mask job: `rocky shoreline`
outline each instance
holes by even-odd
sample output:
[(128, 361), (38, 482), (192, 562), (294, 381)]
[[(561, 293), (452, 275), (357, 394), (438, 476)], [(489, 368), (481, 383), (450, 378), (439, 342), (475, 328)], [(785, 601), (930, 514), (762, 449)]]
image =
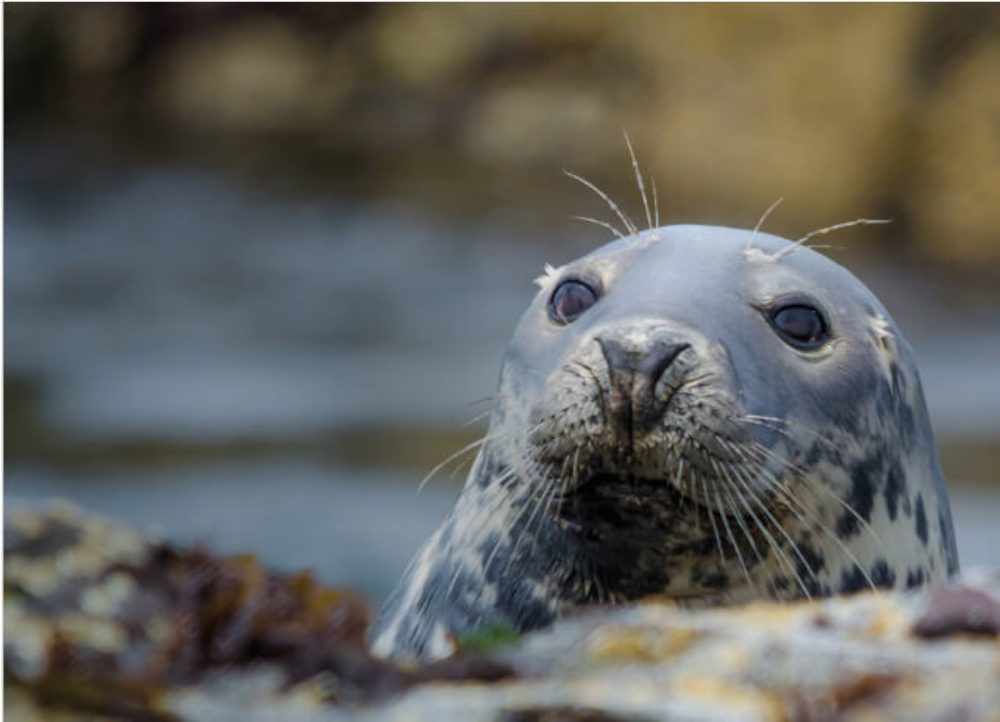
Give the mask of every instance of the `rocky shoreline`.
[(352, 591), (323, 586), (306, 573), (283, 575), (268, 571), (250, 556), (218, 557), (205, 550), (176, 548), (66, 505), (40, 511), (20, 509), (6, 513), (4, 592), (6, 712), (14, 720), (188, 720), (202, 722), (274, 720), (506, 720), (999, 720), (1000, 708), (1000, 571), (975, 571), (948, 586), (914, 593), (877, 593), (791, 605), (759, 604), (724, 610), (689, 611), (662, 600), (582, 614), (537, 634), (469, 644), (452, 658), (426, 666), (397, 665), (370, 657), (363, 644), (370, 613), (364, 600)]

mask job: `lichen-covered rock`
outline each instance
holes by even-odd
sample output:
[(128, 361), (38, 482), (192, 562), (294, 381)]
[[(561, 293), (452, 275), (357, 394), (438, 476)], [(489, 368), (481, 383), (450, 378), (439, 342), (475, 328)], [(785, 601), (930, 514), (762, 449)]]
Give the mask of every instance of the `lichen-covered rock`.
[(659, 599), (617, 609), (596, 609), (519, 640), (492, 635), (499, 646), (488, 657), (466, 651), (449, 660), (423, 667), (401, 667), (369, 657), (362, 642), (368, 618), (364, 603), (351, 592), (321, 586), (306, 575), (278, 575), (266, 570), (250, 557), (215, 557), (204, 551), (178, 549), (140, 537), (128, 529), (62, 507), (43, 513), (21, 510), (7, 516), (5, 546), (5, 658), (8, 713), (18, 719), (188, 720), (202, 722), (350, 720), (501, 720), (505, 722), (649, 720), (999, 720), (1000, 711), (1000, 572), (977, 572), (949, 586), (907, 594), (873, 593), (798, 604), (753, 604), (741, 608), (692, 611)]
[(173, 718), (166, 701), (168, 691), (241, 677), (232, 670), (268, 668), (270, 677), (280, 680), (278, 697), (284, 705), (304, 695), (296, 686), (310, 679), (304, 698), (349, 705), (384, 698), (426, 679), (465, 677), (492, 679), (508, 674), (507, 667), (471, 655), (422, 670), (403, 669), (368, 655), (363, 639), (370, 618), (365, 601), (350, 591), (322, 586), (307, 573), (281, 575), (267, 571), (251, 556), (215, 557), (200, 549), (179, 549), (143, 538), (131, 530), (62, 506), (43, 513), (21, 510), (6, 516), (4, 590), (5, 668), (9, 679), (38, 701), (117, 718)]

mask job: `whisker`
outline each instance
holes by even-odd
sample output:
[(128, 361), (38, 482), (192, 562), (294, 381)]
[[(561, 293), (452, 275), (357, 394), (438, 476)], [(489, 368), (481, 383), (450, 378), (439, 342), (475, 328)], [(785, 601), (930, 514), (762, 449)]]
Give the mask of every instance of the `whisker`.
[[(496, 480), (495, 484), (490, 488), (489, 492), (496, 495), (489, 503), (482, 504), (477, 507), (476, 511), (466, 523), (474, 529), (479, 528), (485, 520), (501, 509), (506, 508), (509, 516), (510, 502), (513, 498), (513, 494), (503, 483), (514, 475), (513, 470), (508, 470)], [(464, 567), (460, 564), (455, 564), (449, 583), (442, 594), (444, 599), (450, 598), (451, 594)], [(483, 566), (483, 571), (489, 568), (490, 563), (502, 544), (502, 539), (498, 539)]]
[[(719, 511), (720, 517), (729, 540), (732, 545), (745, 578), (750, 588), (756, 591), (756, 586), (753, 581), (750, 574), (739, 545), (736, 540), (729, 523), (727, 515), (722, 511), (724, 507), (721, 501), (717, 488), (713, 489), (716, 505)], [(710, 519), (713, 518), (710, 504), (709, 507)], [(705, 486), (704, 477), (702, 477), (703, 489)], [(707, 497), (707, 487), (706, 489), (706, 499)]]
[(750, 250), (758, 233), (769, 216), (783, 201), (783, 197), (779, 197), (763, 212), (753, 229), (752, 234), (747, 243), (746, 250)]
[(658, 202), (657, 186), (655, 177), (651, 177), (651, 181), (654, 205), (654, 216), (656, 229), (660, 227), (660, 216)]
[[(434, 467), (421, 481), (416, 488), (418, 492), (422, 491), (428, 482), (443, 468), (453, 461), (472, 450), (494, 441), (511, 438), (522, 434), (529, 435), (543, 425), (545, 421), (541, 421), (522, 431), (515, 429), (507, 431), (488, 430), (484, 436), (450, 455)], [(475, 423), (481, 416), (469, 423)]]
[[(869, 587), (874, 590), (876, 586), (862, 565), (834, 531), (820, 520), (804, 503), (794, 497), (790, 492), (767, 468), (760, 468), (761, 472), (768, 475), (774, 483), (773, 490), (779, 494), (787, 507), (795, 513), (796, 508), (802, 511), (826, 535), (830, 538), (861, 573)], [(882, 547), (881, 540), (871, 527), (858, 516), (860, 522), (870, 533), (878, 546)], [(811, 486), (806, 477), (797, 477), (803, 488), (811, 492), (818, 498), (816, 490)], [(847, 506), (856, 515), (857, 511), (830, 490), (822, 487), (837, 501)], [(770, 452), (759, 444), (755, 444), (747, 451), (762, 452)], [(801, 515), (795, 514), (798, 518), (802, 519)]]
[(850, 221), (836, 224), (815, 230), (808, 233), (795, 241), (789, 246), (777, 252), (773, 257), (774, 260), (778, 260), (787, 255), (806, 246), (808, 240), (814, 237), (827, 234), (839, 230), (861, 225), (881, 225), (891, 223), (891, 219), (874, 219), (860, 218)]
[(472, 442), (461, 449), (451, 454), (433, 468), (421, 481), (417, 487), (418, 494), (423, 489), (432, 477), (448, 464), (458, 458), (472, 450), (481, 446), (487, 441), (487, 437), (485, 436), (473, 442)]
[(825, 492), (857, 520), (860, 525), (868, 532), (880, 549), (884, 551), (881, 539), (871, 526), (855, 508), (845, 499), (826, 486), (814, 481), (807, 472), (786, 459), (776, 454), (771, 450), (754, 441), (752, 448), (758, 453), (763, 454), (779, 463), (783, 464), (796, 473), (797, 480), (807, 489), (811, 491), (818, 497), (817, 488)]
[(569, 219), (587, 222), (599, 226), (608, 230), (614, 234), (614, 236), (620, 239), (626, 237), (614, 225), (606, 221), (585, 216), (571, 215)]
[(631, 160), (635, 176), (645, 212), (647, 223), (647, 227), (652, 230), (653, 224), (643, 178), (630, 138), (626, 130), (622, 130)]
[[(538, 498), (533, 494), (529, 494), (524, 508), (532, 508), (529, 514), (523, 530), (515, 541), (504, 569), (503, 569), (500, 576), (505, 576), (510, 569), (524, 540), (525, 536), (533, 537), (532, 529), (536, 515), (543, 505)], [(532, 483), (536, 483), (541, 484), (541, 480), (546, 476), (550, 467), (546, 467), (544, 471), (533, 479)], [(544, 499), (544, 492), (541, 498)]]
[[(756, 505), (790, 545), (793, 552), (802, 564), (808, 570), (814, 581), (818, 582), (815, 572), (802, 553), (800, 548), (785, 528), (767, 507), (767, 506), (758, 496), (753, 493), (749, 480), (746, 475), (747, 469), (734, 468), (735, 481), (741, 484), (746, 491), (751, 503)], [(804, 582), (796, 569), (789, 563), (797, 582), (808, 599), (812, 598)], [(783, 553), (775, 543), (775, 551), (784, 557)], [(761, 524), (762, 531), (767, 534), (766, 528)]]
[(744, 522), (743, 515), (738, 512), (729, 491), (728, 485), (724, 481), (722, 477), (718, 477), (719, 485), (729, 502), (729, 508), (737, 524), (750, 544), (756, 558), (758, 564), (763, 562), (765, 557), (761, 553), (753, 536)]
[(484, 419), (489, 417), (493, 413), (494, 409), (489, 409), (476, 415), (464, 423), (462, 427), (467, 427), (472, 426)]
[[(769, 548), (773, 550), (779, 561), (791, 574), (808, 600), (812, 598), (808, 589), (795, 567), (774, 538), (741, 493), (733, 487), (733, 493), (744, 509), (751, 517), (756, 526), (764, 536)], [(726, 473), (727, 484), (735, 485), (730, 476)], [(762, 510), (767, 511), (761, 504)]]
[[(825, 534), (829, 537), (860, 572), (869, 588), (874, 591), (877, 588), (874, 582), (858, 559), (843, 542), (838, 535), (831, 530), (827, 525), (817, 522), (821, 530)], [(789, 507), (795, 505), (804, 510), (807, 508), (800, 501), (796, 499), (786, 490), (780, 490)]]
[(637, 228), (631, 220), (606, 193), (591, 182), (580, 176), (564, 169), (564, 174), (589, 188), (601, 198), (618, 217), (630, 234), (637, 234)]
[[(740, 417), (736, 417), (736, 421), (745, 421), (749, 423), (758, 425), (776, 432), (783, 435), (791, 441), (796, 441), (787, 429), (793, 427), (792, 423), (781, 418), (756, 415), (747, 415)], [(802, 424), (795, 424), (793, 428), (797, 431), (803, 431), (808, 434), (816, 440), (824, 444), (831, 449), (836, 449), (836, 444), (828, 439), (823, 433), (815, 429), (810, 428)], [(781, 428), (781, 425), (785, 425), (785, 429)]]
[[(715, 521), (715, 515), (710, 503), (706, 507), (716, 544), (723, 562), (725, 562), (726, 558), (717, 525)], [(701, 478), (702, 491), (706, 499), (708, 499), (708, 489), (703, 475)], [(679, 462), (678, 474), (683, 466), (684, 461), (683, 456)], [(746, 569), (744, 565), (744, 571), (746, 574)]]

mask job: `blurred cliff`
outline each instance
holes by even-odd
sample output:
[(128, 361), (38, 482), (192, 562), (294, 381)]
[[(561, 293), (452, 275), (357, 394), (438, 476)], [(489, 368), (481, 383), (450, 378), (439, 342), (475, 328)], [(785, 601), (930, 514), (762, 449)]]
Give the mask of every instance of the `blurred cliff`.
[(217, 153), (219, 144), (258, 146), (280, 141), (283, 156), (315, 169), (327, 158), (380, 158), (396, 178), (417, 161), (456, 153), (487, 174), (529, 169), (549, 171), (567, 164), (619, 188), (625, 175), (617, 166), (623, 125), (642, 142), (642, 161), (656, 171), (665, 217), (753, 219), (775, 197), (787, 198), (777, 225), (799, 230), (863, 215), (894, 218), (881, 239), (925, 257), (966, 264), (1000, 260), (1000, 11), (994, 5), (844, 6), (366, 5), (270, 6), (120, 4), (76, 6), (16, 5), (6, 9), (7, 132), (48, 123), (100, 126), (130, 136), (200, 138)]

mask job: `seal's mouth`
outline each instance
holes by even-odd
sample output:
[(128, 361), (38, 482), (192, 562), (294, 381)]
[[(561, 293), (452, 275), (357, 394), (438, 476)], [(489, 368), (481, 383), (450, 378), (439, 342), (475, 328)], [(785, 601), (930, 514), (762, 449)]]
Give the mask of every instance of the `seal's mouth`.
[(670, 480), (646, 478), (634, 475), (599, 472), (583, 479), (571, 489), (553, 496), (549, 502), (549, 508), (561, 518), (597, 519), (603, 522), (634, 526), (636, 518), (644, 515), (648, 517), (655, 516), (665, 521), (669, 519), (675, 521), (682, 517), (704, 519), (711, 515), (724, 515), (734, 519), (742, 516), (736, 509), (711, 503), (705, 496), (685, 492)]

